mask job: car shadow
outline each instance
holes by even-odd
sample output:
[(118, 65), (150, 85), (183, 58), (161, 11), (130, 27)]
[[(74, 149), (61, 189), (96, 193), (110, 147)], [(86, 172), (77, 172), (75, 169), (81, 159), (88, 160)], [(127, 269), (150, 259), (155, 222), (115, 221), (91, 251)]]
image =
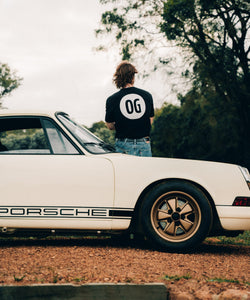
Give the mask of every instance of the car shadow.
[(32, 238), (0, 238), (0, 248), (9, 247), (27, 247), (31, 246), (48, 247), (71, 247), (75, 246), (82, 247), (95, 247), (108, 248), (106, 247), (115, 248), (126, 249), (131, 248), (152, 251), (157, 251), (169, 253), (181, 253), (198, 254), (200, 255), (208, 253), (209, 254), (250, 254), (250, 247), (246, 246), (229, 244), (216, 244), (204, 242), (192, 249), (187, 251), (173, 251), (158, 249), (151, 243), (149, 241), (140, 239), (140, 240), (116, 236), (105, 236), (93, 237), (87, 236), (85, 237), (62, 237)]

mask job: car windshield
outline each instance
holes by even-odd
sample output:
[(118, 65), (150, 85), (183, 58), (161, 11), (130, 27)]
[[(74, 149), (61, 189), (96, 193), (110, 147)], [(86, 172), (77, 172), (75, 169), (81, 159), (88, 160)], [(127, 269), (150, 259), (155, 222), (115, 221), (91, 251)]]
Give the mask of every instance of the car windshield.
[(94, 154), (100, 154), (114, 152), (114, 148), (110, 145), (105, 143), (100, 139), (93, 134), (88, 130), (82, 126), (78, 124), (67, 115), (68, 114), (62, 113), (57, 113), (57, 117), (61, 122), (68, 130), (77, 140), (82, 146), (90, 152)]

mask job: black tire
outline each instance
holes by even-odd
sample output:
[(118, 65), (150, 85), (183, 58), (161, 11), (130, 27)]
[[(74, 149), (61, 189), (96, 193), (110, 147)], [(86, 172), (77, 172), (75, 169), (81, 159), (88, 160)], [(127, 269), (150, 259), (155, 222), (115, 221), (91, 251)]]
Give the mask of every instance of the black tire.
[(142, 204), (141, 211), (141, 222), (144, 233), (151, 241), (163, 250), (178, 251), (188, 251), (192, 249), (206, 238), (212, 224), (212, 209), (209, 201), (202, 191), (200, 189), (188, 182), (175, 180), (159, 184), (147, 194)]

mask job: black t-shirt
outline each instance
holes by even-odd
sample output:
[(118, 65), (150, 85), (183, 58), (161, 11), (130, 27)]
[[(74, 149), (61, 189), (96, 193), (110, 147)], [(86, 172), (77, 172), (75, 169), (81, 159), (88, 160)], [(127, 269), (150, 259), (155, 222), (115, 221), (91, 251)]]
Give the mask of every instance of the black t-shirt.
[(152, 95), (146, 91), (135, 87), (131, 87), (122, 89), (108, 98), (106, 102), (106, 112), (105, 121), (109, 123), (115, 122), (116, 134), (116, 138), (130, 138), (135, 139), (149, 136), (150, 130), (151, 129), (150, 118), (154, 116), (154, 111)]

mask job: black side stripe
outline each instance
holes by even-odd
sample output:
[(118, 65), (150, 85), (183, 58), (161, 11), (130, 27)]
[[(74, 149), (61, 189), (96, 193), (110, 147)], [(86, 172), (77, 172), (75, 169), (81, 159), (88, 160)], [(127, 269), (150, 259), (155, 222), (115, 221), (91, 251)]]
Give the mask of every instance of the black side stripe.
[(109, 210), (109, 216), (120, 217), (132, 217), (133, 215), (133, 211), (129, 210)]

